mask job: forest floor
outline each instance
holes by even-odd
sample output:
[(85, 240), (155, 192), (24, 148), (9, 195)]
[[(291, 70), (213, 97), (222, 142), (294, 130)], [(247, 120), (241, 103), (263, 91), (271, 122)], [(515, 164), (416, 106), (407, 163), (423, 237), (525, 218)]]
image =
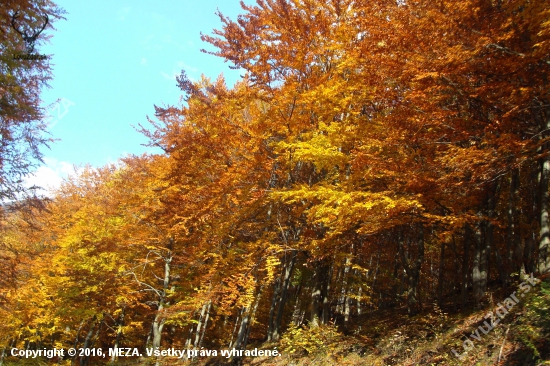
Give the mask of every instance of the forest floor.
[[(276, 357), (245, 357), (242, 364), (251, 366), (286, 365), (304, 366), (309, 365), (504, 365), (550, 365), (550, 277), (522, 293), (516, 283), (505, 289), (499, 288), (491, 289), (480, 309), (467, 312), (458, 312), (451, 306), (442, 310), (437, 306), (427, 307), (418, 315), (408, 316), (405, 310), (394, 309), (374, 312), (365, 315), (344, 329), (333, 326), (323, 326), (316, 328), (291, 328), (287, 330), (278, 344), (250, 344), (249, 349), (256, 347), (268, 350), (277, 347), (283, 355)], [(220, 365), (229, 364), (221, 358), (196, 360), (193, 365)], [(517, 295), (517, 301), (514, 305), (509, 299)], [(491, 330), (492, 322), (497, 323)]]

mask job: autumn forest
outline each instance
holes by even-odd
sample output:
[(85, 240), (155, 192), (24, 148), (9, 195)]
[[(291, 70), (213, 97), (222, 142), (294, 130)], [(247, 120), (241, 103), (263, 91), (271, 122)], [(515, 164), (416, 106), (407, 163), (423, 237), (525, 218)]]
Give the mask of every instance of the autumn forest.
[[(183, 71), (176, 81), (183, 97), (180, 105), (151, 106), (151, 116), (136, 127), (160, 153), (126, 157), (117, 164), (88, 169), (66, 180), (53, 197), (31, 197), (4, 205), (0, 230), (0, 349), (4, 360), (10, 349), (81, 348), (134, 348), (227, 349), (289, 344), (289, 334), (315, 329), (371, 336), (353, 325), (384, 309), (409, 318), (436, 306), (458, 312), (482, 307), (488, 303), (487, 290), (493, 286), (511, 294), (521, 277), (550, 271), (549, 179), (550, 167), (550, 3), (544, 0), (378, 1), (354, 0), (258, 0), (255, 6), (242, 5), (242, 15), (232, 20), (219, 13), (220, 28), (203, 32), (204, 50), (242, 71), (242, 79), (230, 88), (222, 78), (193, 80)], [(2, 130), (2, 198), (11, 199), (9, 143), (30, 144), (29, 139), (5, 139), (4, 134), (37, 118), (16, 112), (20, 104), (36, 105), (32, 95), (6, 97), (2, 88)], [(76, 358), (80, 365), (115, 362), (115, 356), (96, 360), (93, 356)], [(44, 77), (39, 60), (11, 60), (33, 64), (33, 77)]]

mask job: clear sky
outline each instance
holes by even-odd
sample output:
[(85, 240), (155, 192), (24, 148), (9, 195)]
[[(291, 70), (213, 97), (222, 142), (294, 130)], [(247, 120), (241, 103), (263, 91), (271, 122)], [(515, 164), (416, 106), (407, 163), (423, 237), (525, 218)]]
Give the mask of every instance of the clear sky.
[(221, 22), (215, 14), (217, 9), (233, 20), (243, 12), (237, 0), (163, 0), (159, 1), (131, 0), (104, 0), (100, 1), (58, 0), (55, 2), (67, 11), (66, 20), (55, 23), (56, 32), (50, 29), (47, 33), (53, 35), (49, 44), (37, 45), (35, 52), (51, 55), (53, 67), (53, 79), (50, 83), (51, 88), (43, 91), (42, 96), (45, 106), (61, 99), (61, 103), (51, 109), (51, 135), (60, 140), (43, 150), (46, 164), (39, 169), (29, 181), (43, 186), (58, 184), (61, 177), (71, 171), (73, 165), (81, 166), (87, 164), (98, 167), (129, 154), (140, 154), (151, 150), (141, 145), (148, 141), (131, 126), (147, 123), (146, 116), (154, 116), (154, 105), (178, 104), (181, 93), (176, 84), (175, 78), (183, 68), (192, 79), (198, 79), (202, 73), (214, 80), (222, 72), (231, 86), (241, 75), (241, 71), (228, 69), (229, 64), (217, 57), (200, 52), (201, 48), (213, 50), (212, 46), (200, 41), (200, 33), (211, 34), (213, 29), (221, 27)]

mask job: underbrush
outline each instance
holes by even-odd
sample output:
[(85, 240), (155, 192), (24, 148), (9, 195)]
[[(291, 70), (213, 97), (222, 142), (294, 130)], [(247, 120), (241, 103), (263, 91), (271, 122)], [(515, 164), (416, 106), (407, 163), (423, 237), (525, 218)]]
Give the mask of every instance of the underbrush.
[[(290, 326), (284, 334), (280, 343), (283, 357), (259, 362), (250, 361), (245, 363), (252, 365), (293, 365), (297, 366), (314, 365), (467, 365), (475, 366), (488, 365), (524, 366), (550, 365), (550, 284), (547, 280), (538, 285), (524, 297), (491, 329), (485, 324), (491, 321), (487, 315), (495, 312), (500, 300), (490, 301), (485, 308), (467, 313), (447, 314), (435, 304), (430, 311), (411, 317), (395, 312), (375, 312), (366, 319), (346, 328), (346, 335), (334, 325), (322, 325), (315, 327), (299, 326)], [(485, 332), (480, 331), (482, 326)]]

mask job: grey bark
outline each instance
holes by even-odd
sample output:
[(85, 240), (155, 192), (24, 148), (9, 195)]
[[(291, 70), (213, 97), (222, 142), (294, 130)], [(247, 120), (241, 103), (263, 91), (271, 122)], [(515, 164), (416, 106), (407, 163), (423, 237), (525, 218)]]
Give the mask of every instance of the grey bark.
[(203, 323), (207, 315), (207, 309), (209, 309), (210, 302), (206, 302), (208, 303), (203, 304), (197, 325), (195, 333), (195, 338), (194, 345), (195, 349), (200, 348), (199, 342), (201, 337), (201, 329), (203, 325)]
[(313, 286), (311, 296), (310, 326), (319, 326), (319, 323), (325, 324), (328, 320), (329, 316), (328, 301), (328, 284), (329, 278), (328, 274), (329, 270), (328, 266), (323, 259), (316, 262), (316, 266), (314, 270)]
[(297, 250), (293, 250), (288, 264), (285, 262), (285, 266), (283, 282), (281, 297), (273, 330), (273, 335), (272, 339), (276, 341), (279, 340), (284, 310), (288, 296), (288, 292), (290, 285), (293, 272), (297, 256)]
[[(550, 175), (550, 145), (547, 141), (542, 148), (542, 152), (543, 156), (540, 163), (540, 179), (539, 186), (540, 191), (539, 195), (540, 209), (540, 226), (539, 243), (538, 266), (538, 273), (543, 274), (550, 270), (550, 231), (549, 214), (550, 210), (549, 203), (549, 194), (548, 187)], [(544, 137), (548, 137), (548, 131), (550, 128), (550, 112), (549, 108), (546, 108), (546, 121)]]
[(115, 340), (114, 345), (113, 347), (115, 352), (112, 354), (111, 358), (110, 363), (113, 364), (116, 362), (117, 358), (117, 350), (119, 347), (122, 334), (122, 328), (124, 325), (125, 309), (127, 308), (123, 307), (116, 325), (117, 325), (117, 331)]
[(280, 337), (282, 321), (285, 306), (287, 301), (289, 289), (298, 251), (292, 249), (290, 257), (283, 262), (283, 266), (281, 274), (275, 284), (274, 292), (270, 310), (268, 331), (267, 338), (268, 341), (277, 341)]
[(208, 300), (208, 304), (206, 312), (206, 316), (204, 321), (204, 325), (203, 325), (201, 334), (197, 348), (199, 348), (202, 346), (202, 342), (204, 338), (205, 333), (207, 328), (210, 312), (212, 302)]
[(516, 207), (516, 203), (519, 192), (519, 169), (513, 169), (510, 179), (510, 183), (507, 218), (508, 219), (507, 236), (507, 260), (508, 266), (506, 272), (506, 276), (507, 278), (510, 272), (517, 272), (519, 269), (519, 265), (521, 262), (521, 240), (519, 240), (519, 226), (517, 223), (518, 211)]
[[(94, 332), (95, 326), (95, 320), (93, 320), (90, 325), (90, 328), (87, 334), (83, 344), (83, 349), (90, 348), (90, 346), (91, 340)], [(89, 356), (84, 356), (80, 358), (80, 366), (84, 366), (88, 365), (89, 360)]]
[(399, 253), (407, 278), (408, 287), (407, 292), (407, 308), (409, 315), (414, 315), (419, 311), (418, 290), (418, 286), (420, 275), (421, 267), (424, 257), (424, 232), (423, 225), (421, 222), (419, 225), (418, 235), (416, 240), (417, 246), (417, 254), (416, 259), (412, 259), (412, 252), (409, 247), (410, 240), (407, 241), (407, 248), (406, 250), (402, 232), (399, 233), (398, 244)]
[(467, 302), (468, 280), (469, 266), (470, 258), (469, 260), (470, 254), (470, 235), (471, 231), (469, 227), (470, 226), (466, 226), (465, 235), (463, 243), (463, 252), (464, 250), (463, 257), (462, 266), (461, 297), (461, 310), (465, 312)]
[(444, 276), (445, 248), (445, 242), (442, 242), (441, 246), (439, 262), (438, 284), (437, 287), (437, 302), (440, 307), (442, 306), (443, 300), (443, 286)]
[(244, 316), (245, 308), (242, 308), (236, 318), (234, 327), (228, 347), (229, 349), (234, 348), (234, 343), (233, 341), (235, 337), (235, 333), (239, 324), (241, 316)]
[(486, 253), (485, 248), (482, 241), (482, 228), (481, 230), (482, 223), (480, 223), (473, 234), (474, 250), (473, 262), (472, 267), (472, 281), (474, 301), (476, 306), (478, 306), (482, 297), (483, 297), (485, 285), (483, 282), (486, 281), (486, 274), (484, 271), (485, 265)]
[(277, 308), (280, 298), (281, 284), (282, 280), (280, 276), (274, 281), (274, 287), (272, 299), (270, 309), (268, 325), (267, 337), (267, 341), (270, 342), (273, 340)]

